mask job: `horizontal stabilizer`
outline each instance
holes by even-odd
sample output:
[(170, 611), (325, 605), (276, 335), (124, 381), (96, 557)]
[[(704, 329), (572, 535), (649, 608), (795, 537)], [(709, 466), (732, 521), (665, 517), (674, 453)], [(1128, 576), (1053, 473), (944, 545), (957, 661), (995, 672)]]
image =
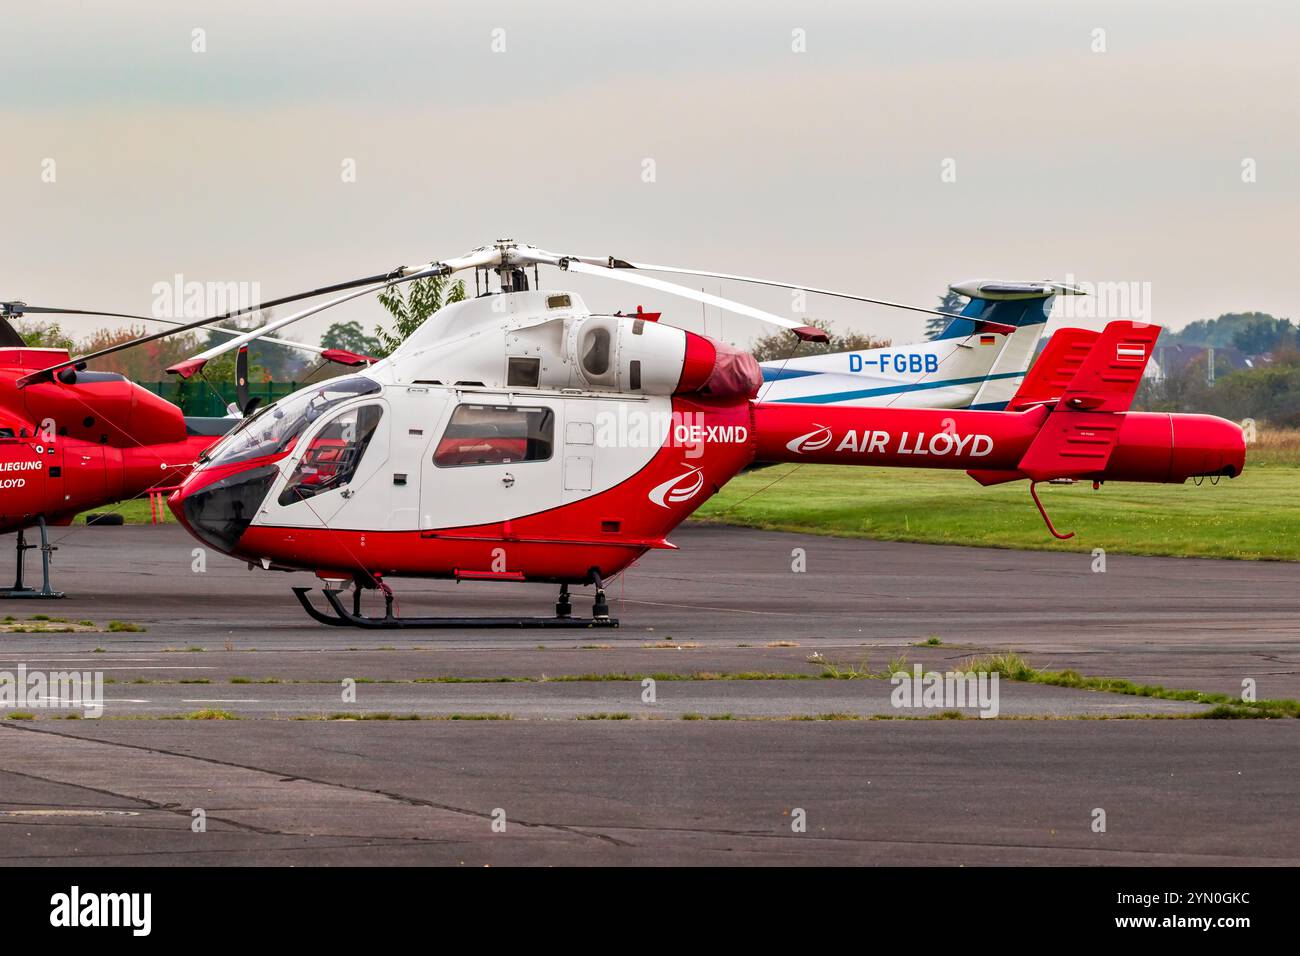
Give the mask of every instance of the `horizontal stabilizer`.
[(1117, 441), (1121, 418), (1109, 412), (1075, 412), (1058, 410), (1050, 416), (1027, 450), (1019, 465), (1019, 470), (1034, 482), (1057, 478), (1077, 478), (1104, 471)]

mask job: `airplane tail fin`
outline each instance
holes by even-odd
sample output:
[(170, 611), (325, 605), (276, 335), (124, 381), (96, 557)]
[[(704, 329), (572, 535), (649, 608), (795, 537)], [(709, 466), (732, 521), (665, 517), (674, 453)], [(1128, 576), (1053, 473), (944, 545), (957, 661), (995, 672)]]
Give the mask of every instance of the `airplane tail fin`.
[(960, 315), (952, 320), (938, 339), (966, 339), (978, 348), (1002, 341), (1002, 347), (969, 407), (976, 409), (999, 410), (1005, 408), (1015, 393), (1018, 381), (1030, 365), (1057, 294), (1082, 294), (1076, 287), (1054, 282), (1011, 282), (992, 280), (971, 280), (951, 285), (952, 291), (969, 297), (970, 301)]

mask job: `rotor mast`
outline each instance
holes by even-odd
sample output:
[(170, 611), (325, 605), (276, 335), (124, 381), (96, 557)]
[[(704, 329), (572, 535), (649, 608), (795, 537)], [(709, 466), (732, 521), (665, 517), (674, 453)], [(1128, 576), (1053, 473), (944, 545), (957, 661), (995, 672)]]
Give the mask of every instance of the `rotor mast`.
[(524, 292), (530, 289), (527, 271), (527, 261), (518, 256), (518, 244), (511, 238), (500, 238), (493, 244), (500, 254), (500, 263), (493, 268), (499, 279), (501, 293)]

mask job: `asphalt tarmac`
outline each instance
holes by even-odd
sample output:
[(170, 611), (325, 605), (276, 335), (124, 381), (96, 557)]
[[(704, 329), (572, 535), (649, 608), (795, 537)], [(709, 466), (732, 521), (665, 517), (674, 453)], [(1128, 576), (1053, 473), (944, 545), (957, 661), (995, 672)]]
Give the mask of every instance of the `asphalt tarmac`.
[[(1204, 703), (999, 681), (994, 720), (979, 700), (900, 708), (885, 670), (950, 671), (983, 654), (1015, 650), (1036, 666), (1238, 696), (1248, 681), (1259, 698), (1300, 698), (1300, 565), (1109, 556), (1100, 574), (1090, 554), (939, 548), (687, 525), (673, 537), (682, 550), (651, 554), (609, 588), (618, 630), (379, 631), (325, 628), (309, 620), (288, 591), (312, 578), (253, 570), (209, 551), (174, 526), (56, 529), (56, 585), (70, 592), (65, 601), (8, 601), (9, 628), (74, 628), (73, 632), (0, 633), (0, 672), (86, 670), (103, 674), (103, 718), (74, 720), (36, 700), (0, 711), (0, 863), (286, 864), (1081, 863), (1298, 864), (1300, 757), (1294, 720), (1185, 720), (1209, 709)], [(402, 614), (547, 615), (555, 597), (548, 586), (396, 581)], [(589, 610), (589, 590), (575, 592), (575, 614)], [(216, 710), (230, 720), (171, 719)], [(791, 570), (801, 548), (807, 571)]]

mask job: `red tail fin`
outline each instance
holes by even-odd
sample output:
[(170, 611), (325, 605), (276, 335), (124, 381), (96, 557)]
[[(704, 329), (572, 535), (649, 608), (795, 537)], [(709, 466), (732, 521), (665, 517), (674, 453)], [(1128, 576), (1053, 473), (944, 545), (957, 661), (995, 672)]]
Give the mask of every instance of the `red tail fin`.
[(1097, 338), (1068, 385), (1055, 409), (1029, 447), (1019, 465), (1019, 470), (1034, 481), (1097, 474), (1105, 469), (1116, 443), (1121, 419), (1114, 414), (1129, 409), (1161, 329), (1157, 326), (1130, 322), (1111, 322)]
[(1156, 341), (1162, 330), (1160, 326), (1131, 322), (1110, 322), (1097, 339), (1063, 396), (1061, 407), (1092, 412), (1118, 412), (1128, 410), (1139, 386)]
[(1040, 404), (1056, 404), (1062, 398), (1099, 336), (1098, 332), (1077, 328), (1064, 328), (1053, 333), (1043, 351), (1030, 369), (1008, 406), (1009, 411), (1018, 411)]

